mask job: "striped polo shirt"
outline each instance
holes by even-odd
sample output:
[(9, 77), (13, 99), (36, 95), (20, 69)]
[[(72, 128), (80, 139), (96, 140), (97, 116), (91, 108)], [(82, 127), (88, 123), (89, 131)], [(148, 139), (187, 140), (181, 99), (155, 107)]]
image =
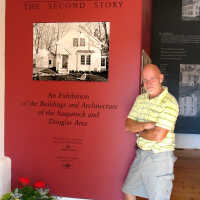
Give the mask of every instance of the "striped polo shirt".
[(151, 99), (149, 99), (149, 97), (147, 93), (142, 94), (137, 97), (135, 102), (128, 116), (128, 118), (141, 122), (155, 122), (157, 126), (169, 130), (167, 136), (160, 142), (155, 141), (147, 140), (141, 137), (137, 138), (137, 146), (143, 150), (151, 150), (155, 153), (157, 153), (167, 151), (173, 151), (175, 147), (175, 136), (174, 132), (175, 124), (176, 121), (178, 116), (179, 110), (178, 104), (174, 96), (173, 96), (168, 92), (168, 88), (167, 87), (163, 87), (164, 89), (162, 93), (158, 96)]

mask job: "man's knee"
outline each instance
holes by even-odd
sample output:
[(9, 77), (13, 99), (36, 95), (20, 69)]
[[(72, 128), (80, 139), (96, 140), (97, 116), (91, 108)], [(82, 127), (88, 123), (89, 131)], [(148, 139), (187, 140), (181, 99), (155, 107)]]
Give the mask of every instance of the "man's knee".
[(125, 200), (136, 200), (136, 196), (129, 194), (124, 194), (125, 196)]

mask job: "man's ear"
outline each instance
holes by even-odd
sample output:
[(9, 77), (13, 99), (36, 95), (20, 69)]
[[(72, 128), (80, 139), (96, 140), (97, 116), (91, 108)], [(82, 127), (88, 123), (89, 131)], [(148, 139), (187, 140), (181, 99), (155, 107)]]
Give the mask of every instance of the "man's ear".
[(160, 74), (160, 83), (162, 83), (164, 79), (164, 75), (162, 74)]

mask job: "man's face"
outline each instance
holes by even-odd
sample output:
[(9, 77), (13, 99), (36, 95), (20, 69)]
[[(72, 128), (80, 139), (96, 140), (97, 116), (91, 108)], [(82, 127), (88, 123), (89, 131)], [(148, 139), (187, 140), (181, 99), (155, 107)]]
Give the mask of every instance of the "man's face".
[(163, 75), (158, 72), (157, 70), (151, 68), (147, 68), (143, 70), (142, 76), (144, 87), (147, 93), (149, 94), (150, 98), (153, 98), (157, 96), (161, 93), (162, 89), (162, 85), (161, 85), (163, 81)]

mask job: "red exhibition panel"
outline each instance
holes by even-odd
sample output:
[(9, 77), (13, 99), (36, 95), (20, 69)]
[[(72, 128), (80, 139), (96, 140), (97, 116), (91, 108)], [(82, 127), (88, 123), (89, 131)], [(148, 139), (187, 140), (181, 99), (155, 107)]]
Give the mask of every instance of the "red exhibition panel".
[(41, 180), (45, 181), (55, 195), (77, 198), (88, 198), (98, 200), (118, 200), (122, 199), (121, 187), (127, 172), (129, 165), (135, 154), (135, 137), (124, 131), (124, 121), (139, 91), (141, 45), (142, 29), (142, 1), (124, 0), (75, 0), (56, 0), (52, 1), (42, 0), (35, 1), (31, 0), (6, 0), (6, 91), (5, 100), (5, 153), (12, 158), (12, 185), (15, 186), (19, 177), (26, 177), (34, 181)]

